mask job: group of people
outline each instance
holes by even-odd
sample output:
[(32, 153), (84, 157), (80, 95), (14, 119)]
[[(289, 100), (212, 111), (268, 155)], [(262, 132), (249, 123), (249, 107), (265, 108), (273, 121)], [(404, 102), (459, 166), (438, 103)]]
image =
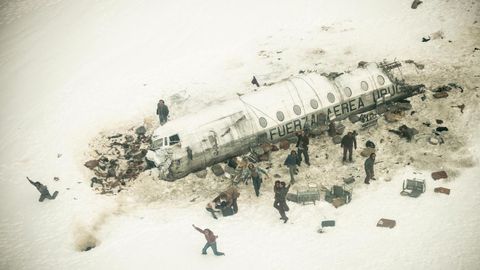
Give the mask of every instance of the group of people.
[(292, 183), (288, 184), (288, 187), (285, 182), (281, 181), (276, 181), (274, 185), (274, 202), (273, 206), (277, 209), (281, 217), (280, 218), (282, 221), (283, 219), (285, 224), (288, 220), (288, 217), (287, 217), (285, 212), (289, 211), (289, 208), (286, 202), (286, 197)]
[(238, 207), (237, 200), (240, 194), (236, 188), (232, 186), (226, 190), (220, 193), (213, 201), (208, 203), (206, 207), (206, 210), (211, 213), (211, 214), (214, 219), (217, 219), (216, 213), (222, 213), (223, 216), (229, 216), (238, 213)]
[[(347, 154), (348, 156), (348, 161), (351, 162), (353, 161), (352, 158), (353, 149), (357, 149), (357, 145), (356, 138), (357, 134), (354, 130), (353, 132), (349, 132), (342, 138), (341, 142), (341, 146), (343, 149), (343, 162), (347, 162)], [(364, 182), (366, 184), (370, 184), (370, 180), (376, 180), (374, 176), (374, 167), (376, 155), (375, 153), (371, 153), (364, 163), (364, 168), (366, 175)], [(374, 145), (371, 141), (367, 141), (367, 146)]]

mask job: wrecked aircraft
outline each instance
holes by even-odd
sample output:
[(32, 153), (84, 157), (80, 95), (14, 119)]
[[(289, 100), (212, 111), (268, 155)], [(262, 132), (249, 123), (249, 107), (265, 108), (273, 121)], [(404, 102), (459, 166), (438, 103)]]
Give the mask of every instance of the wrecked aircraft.
[(350, 115), (362, 113), (411, 96), (423, 92), (423, 85), (409, 85), (395, 78), (393, 70), (399, 67), (399, 62), (391, 63), (371, 63), (359, 65), (357, 69), (334, 76), (326, 76), (316, 73), (308, 73), (290, 77), (272, 85), (263, 87), (256, 91), (205, 109), (196, 113), (187, 115), (169, 122), (157, 129), (152, 136), (152, 145), (146, 157), (158, 167), (162, 179), (172, 181), (230, 158), (247, 153), (252, 147), (265, 143), (274, 143), (292, 136), (307, 126), (313, 129), (322, 125), (328, 125), (329, 121), (345, 119)]

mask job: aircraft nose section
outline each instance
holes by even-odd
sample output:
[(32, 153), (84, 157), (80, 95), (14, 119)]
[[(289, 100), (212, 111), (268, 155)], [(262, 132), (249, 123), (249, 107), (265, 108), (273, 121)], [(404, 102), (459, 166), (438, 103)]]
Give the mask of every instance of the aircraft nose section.
[(167, 178), (170, 173), (170, 167), (172, 163), (171, 157), (171, 153), (170, 155), (167, 150), (163, 149), (159, 149), (154, 151), (150, 150), (147, 153), (146, 158), (151, 161), (153, 161), (155, 165), (158, 169), (160, 173), (160, 177), (163, 178)]

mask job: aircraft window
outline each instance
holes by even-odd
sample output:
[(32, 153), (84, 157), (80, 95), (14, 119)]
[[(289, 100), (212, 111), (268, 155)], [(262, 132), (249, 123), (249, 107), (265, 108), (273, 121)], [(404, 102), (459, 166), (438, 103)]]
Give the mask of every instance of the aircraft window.
[(377, 81), (380, 85), (384, 85), (385, 81), (385, 79), (382, 75), (378, 75), (377, 77)]
[(343, 90), (345, 95), (348, 97), (351, 97), (352, 96), (352, 92), (350, 88), (349, 87), (345, 87)]
[(284, 116), (283, 112), (279, 111), (276, 113), (276, 116), (279, 121), (283, 121), (284, 120)]
[(361, 84), (361, 86), (362, 90), (367, 91), (369, 87), (367, 82), (366, 81), (362, 81)]
[(335, 98), (334, 94), (330, 92), (330, 93), (327, 94), (327, 98), (330, 103), (334, 103), (335, 102)]
[(317, 101), (318, 100), (312, 99), (311, 98), (310, 104), (313, 109), (317, 109), (319, 105)]
[(267, 125), (267, 121), (264, 117), (260, 117), (259, 119), (259, 123), (261, 127), (265, 128)]
[(153, 148), (155, 149), (159, 148), (163, 146), (163, 142), (164, 138), (157, 140), (153, 142)]
[(176, 144), (180, 142), (180, 138), (179, 138), (178, 134), (176, 134), (174, 135), (169, 137), (170, 145), (172, 145)]
[(294, 105), (293, 108), (293, 110), (296, 115), (300, 115), (301, 113), (301, 109), (299, 105)]

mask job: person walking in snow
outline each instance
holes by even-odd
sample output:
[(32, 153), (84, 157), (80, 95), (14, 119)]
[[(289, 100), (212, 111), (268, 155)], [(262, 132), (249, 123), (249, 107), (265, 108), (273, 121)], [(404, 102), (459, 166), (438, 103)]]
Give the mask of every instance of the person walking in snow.
[(370, 179), (375, 180), (376, 180), (374, 177), (374, 166), (376, 154), (374, 153), (370, 154), (370, 157), (365, 160), (364, 166), (366, 174), (366, 177), (364, 183), (366, 184), (370, 184)]
[(341, 146), (343, 149), (343, 159), (344, 163), (346, 161), (347, 153), (348, 151), (348, 158), (351, 163), (352, 161), (352, 156), (353, 148), (357, 149), (356, 137), (353, 132), (349, 132), (342, 138), (341, 142)]
[(284, 163), (284, 165), (286, 165), (288, 167), (291, 180), (290, 183), (293, 184), (295, 183), (294, 175), (297, 174), (297, 168), (298, 158), (297, 154), (295, 150), (292, 150), (290, 154), (287, 157)]
[(274, 190), (275, 197), (274, 206), (278, 211), (281, 217), (280, 219), (285, 221), (284, 222), (285, 224), (288, 220), (288, 218), (285, 213), (285, 212), (290, 210), (286, 202), (286, 197), (288, 193), (289, 189), (291, 185), (286, 186), (285, 182), (276, 181), (275, 183)]
[(248, 179), (250, 176), (252, 179), (252, 181), (254, 188), (256, 196), (259, 197), (259, 192), (262, 182), (263, 182), (261, 173), (262, 174), (263, 174), (268, 178), (269, 178), (268, 174), (262, 169), (258, 167), (255, 167), (253, 163), (248, 164), (248, 168), (245, 172), (245, 174), (244, 179)]
[(156, 113), (159, 117), (160, 125), (164, 125), (167, 121), (168, 120), (169, 110), (167, 105), (165, 105), (164, 100), (159, 100), (158, 104), (157, 105), (157, 109)]
[(193, 224), (192, 223), (193, 228), (194, 228), (201, 233), (204, 234), (205, 238), (206, 238), (207, 242), (202, 250), (202, 254), (205, 255), (207, 254), (207, 250), (210, 246), (216, 256), (219, 256), (226, 255), (222, 252), (217, 251), (216, 237), (217, 239), (218, 237), (218, 236), (214, 234), (211, 230), (207, 228), (203, 230), (197, 227)]
[(297, 146), (298, 156), (297, 165), (301, 166), (302, 159), (302, 155), (304, 156), (304, 160), (307, 165), (310, 166), (308, 150), (309, 140), (308, 134), (304, 131), (300, 131), (297, 135), (297, 141), (296, 148)]
[(39, 202), (43, 202), (45, 198), (47, 199), (54, 200), (58, 194), (58, 191), (55, 191), (52, 196), (48, 190), (47, 186), (44, 185), (39, 182), (38, 181), (34, 182), (30, 179), (27, 177), (26, 177), (29, 182), (34, 186), (38, 189), (37, 190), (41, 193), (40, 199), (39, 197)]

